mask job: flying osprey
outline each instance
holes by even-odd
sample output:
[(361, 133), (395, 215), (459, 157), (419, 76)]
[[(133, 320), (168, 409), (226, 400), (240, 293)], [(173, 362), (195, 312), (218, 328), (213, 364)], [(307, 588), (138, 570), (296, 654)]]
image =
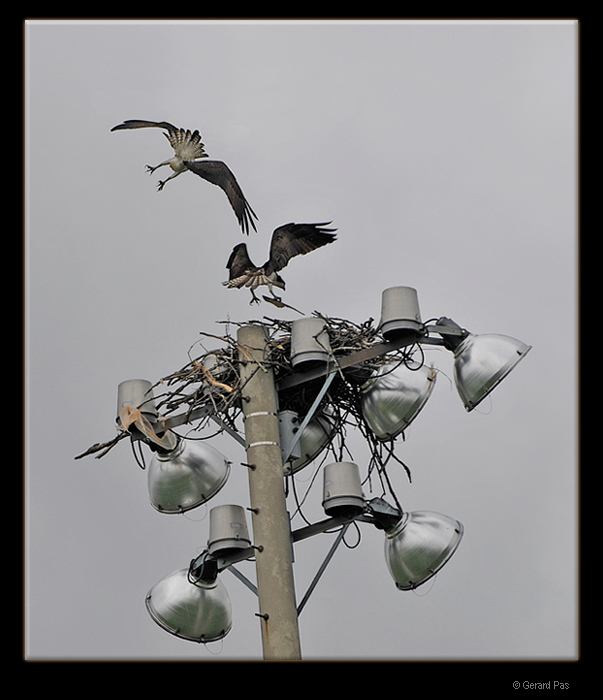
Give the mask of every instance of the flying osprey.
[(171, 159), (166, 160), (154, 167), (147, 165), (146, 169), (151, 173), (161, 166), (169, 165), (174, 172), (166, 179), (158, 182), (158, 191), (162, 190), (167, 181), (188, 170), (198, 175), (211, 183), (220, 187), (226, 194), (231, 204), (243, 232), (248, 235), (250, 226), (257, 230), (252, 217), (258, 218), (245, 198), (241, 189), (233, 173), (224, 162), (216, 160), (197, 160), (208, 158), (198, 130), (192, 131), (178, 128), (167, 122), (157, 122), (142, 120), (128, 120), (112, 128), (111, 131), (152, 127), (157, 127), (165, 130), (164, 134), (174, 150), (175, 154)]
[(336, 229), (322, 228), (329, 223), (303, 224), (288, 223), (275, 229), (271, 239), (269, 260), (260, 267), (255, 266), (249, 258), (246, 243), (241, 243), (234, 247), (226, 266), (229, 271), (229, 280), (223, 283), (226, 287), (233, 288), (249, 287), (253, 296), (250, 304), (260, 302), (254, 290), (263, 285), (268, 287), (272, 296), (278, 303), (282, 300), (273, 293), (273, 286), (285, 289), (285, 282), (278, 274), (279, 270), (283, 269), (294, 256), (306, 254), (337, 239), (333, 233)]

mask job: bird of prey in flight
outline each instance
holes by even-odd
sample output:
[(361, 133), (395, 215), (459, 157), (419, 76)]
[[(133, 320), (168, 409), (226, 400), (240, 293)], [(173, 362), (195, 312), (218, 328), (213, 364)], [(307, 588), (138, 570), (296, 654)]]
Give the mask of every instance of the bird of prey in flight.
[(167, 122), (157, 122), (142, 120), (128, 120), (112, 128), (111, 131), (152, 127), (164, 129), (164, 134), (174, 150), (174, 156), (170, 159), (164, 161), (156, 166), (145, 166), (149, 173), (153, 173), (159, 167), (169, 165), (174, 172), (166, 179), (158, 182), (158, 191), (162, 190), (167, 181), (188, 170), (222, 189), (227, 195), (243, 233), (248, 234), (250, 226), (257, 231), (253, 217), (258, 218), (247, 201), (233, 173), (224, 162), (216, 160), (200, 160), (208, 158), (198, 130), (193, 132), (176, 127)]
[[(260, 267), (255, 266), (249, 257), (245, 243), (238, 244), (233, 249), (226, 266), (229, 271), (229, 280), (222, 283), (229, 288), (239, 288), (246, 287), (250, 288), (252, 296), (250, 303), (259, 303), (260, 299), (255, 294), (255, 289), (262, 285), (268, 287), (274, 301), (278, 302), (282, 300), (274, 294), (273, 287), (285, 289), (285, 282), (277, 272), (283, 269), (294, 256), (306, 254), (334, 241), (336, 237), (333, 233), (336, 229), (323, 228), (331, 223), (304, 224), (289, 223), (275, 229), (271, 239), (269, 260)], [(270, 297), (265, 298), (270, 301)]]

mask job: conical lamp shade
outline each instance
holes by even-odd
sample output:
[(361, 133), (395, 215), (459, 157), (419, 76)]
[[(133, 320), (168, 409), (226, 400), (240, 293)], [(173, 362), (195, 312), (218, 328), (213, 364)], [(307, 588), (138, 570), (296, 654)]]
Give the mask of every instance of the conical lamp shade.
[(161, 580), (148, 592), (146, 599), (146, 607), (153, 620), (168, 632), (183, 639), (203, 643), (217, 641), (227, 635), (232, 626), (232, 614), (231, 603), (225, 585), (217, 578), (209, 584), (189, 577), (189, 568), (183, 568), (172, 573)]
[(531, 347), (520, 341), (508, 336), (496, 334), (486, 334), (476, 335), (470, 334), (454, 349), (454, 373), (457, 390), (467, 411), (471, 411), (489, 394), (529, 351)]
[(336, 421), (328, 407), (312, 419), (304, 429), (299, 441), (299, 451), (300, 457), (290, 460), (284, 467), (284, 474), (289, 475), (299, 471), (309, 464), (326, 448), (335, 435)]
[(403, 364), (387, 364), (382, 367), (377, 375), (368, 380), (361, 388), (361, 406), (363, 415), (372, 431), (379, 440), (388, 440), (394, 438), (407, 428), (424, 406), (435, 384), (436, 375), (433, 369), (424, 365), (413, 371)]
[(386, 532), (385, 555), (387, 566), (398, 589), (411, 590), (430, 579), (450, 558), (457, 548), (463, 535), (463, 526), (460, 522), (442, 514), (426, 511), (418, 511), (404, 514), (399, 522), (390, 530)]
[(230, 470), (230, 464), (222, 454), (205, 442), (181, 439), (175, 449), (166, 453), (155, 452), (149, 466), (147, 480), (150, 502), (156, 510), (168, 514), (175, 514), (184, 512), (203, 504), (215, 495), (226, 483)]

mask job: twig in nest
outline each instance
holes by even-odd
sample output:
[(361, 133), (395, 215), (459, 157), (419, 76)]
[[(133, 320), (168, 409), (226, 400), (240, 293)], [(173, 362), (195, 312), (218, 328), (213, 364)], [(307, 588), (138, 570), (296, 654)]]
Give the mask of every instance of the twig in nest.
[(204, 375), (208, 382), (214, 386), (221, 388), (229, 392), (234, 391), (233, 387), (218, 381), (214, 378), (210, 371), (208, 371), (204, 364), (200, 366)]
[(103, 443), (96, 443), (89, 448), (84, 452), (74, 457), (74, 459), (80, 459), (86, 456), (102, 451), (102, 452), (95, 457), (99, 459), (109, 452), (111, 448), (115, 446), (117, 443), (128, 435), (126, 432), (120, 432), (113, 440)]

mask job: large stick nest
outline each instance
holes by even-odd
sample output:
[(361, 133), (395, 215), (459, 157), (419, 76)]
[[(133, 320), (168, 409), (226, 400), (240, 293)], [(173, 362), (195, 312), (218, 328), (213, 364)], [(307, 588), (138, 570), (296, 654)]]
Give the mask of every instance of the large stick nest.
[[(155, 405), (163, 418), (186, 415), (196, 429), (206, 426), (212, 414), (233, 430), (237, 430), (236, 420), (241, 414), (243, 384), (239, 373), (241, 353), (245, 358), (245, 349), (239, 346), (229, 329), (249, 324), (260, 325), (266, 329), (268, 340), (264, 361), (257, 369), (272, 367), (276, 382), (294, 373), (290, 358), (292, 322), (264, 317), (263, 320), (247, 321), (243, 324), (230, 321), (221, 323), (227, 327), (223, 335), (201, 333), (202, 338), (189, 349), (189, 361), (180, 369), (160, 379), (154, 386)], [(345, 451), (345, 432), (347, 426), (352, 425), (361, 431), (370, 449), (372, 456), (369, 474), (376, 467), (383, 481), (386, 463), (392, 458), (403, 465), (410, 479), (408, 468), (394, 455), (393, 440), (389, 443), (377, 440), (363, 418), (359, 398), (359, 386), (384, 363), (402, 362), (417, 369), (423, 362), (423, 354), (419, 345), (414, 345), (384, 356), (377, 357), (351, 369), (340, 370), (321, 403), (320, 410), (328, 404), (330, 412), (337, 419), (341, 456)], [(331, 360), (335, 361), (345, 355), (365, 349), (384, 341), (372, 318), (360, 324), (337, 318), (330, 318), (314, 311), (314, 316), (323, 320), (329, 337)], [(324, 376), (279, 394), (279, 410), (293, 410), (303, 419), (323, 385)], [(128, 431), (120, 430), (116, 438), (106, 443), (97, 443), (75, 459), (95, 453), (98, 459), (106, 454), (115, 444), (128, 435)], [(205, 409), (203, 418), (193, 419), (194, 412), (199, 413), (199, 409)], [(196, 349), (201, 349), (200, 354), (192, 353)]]

